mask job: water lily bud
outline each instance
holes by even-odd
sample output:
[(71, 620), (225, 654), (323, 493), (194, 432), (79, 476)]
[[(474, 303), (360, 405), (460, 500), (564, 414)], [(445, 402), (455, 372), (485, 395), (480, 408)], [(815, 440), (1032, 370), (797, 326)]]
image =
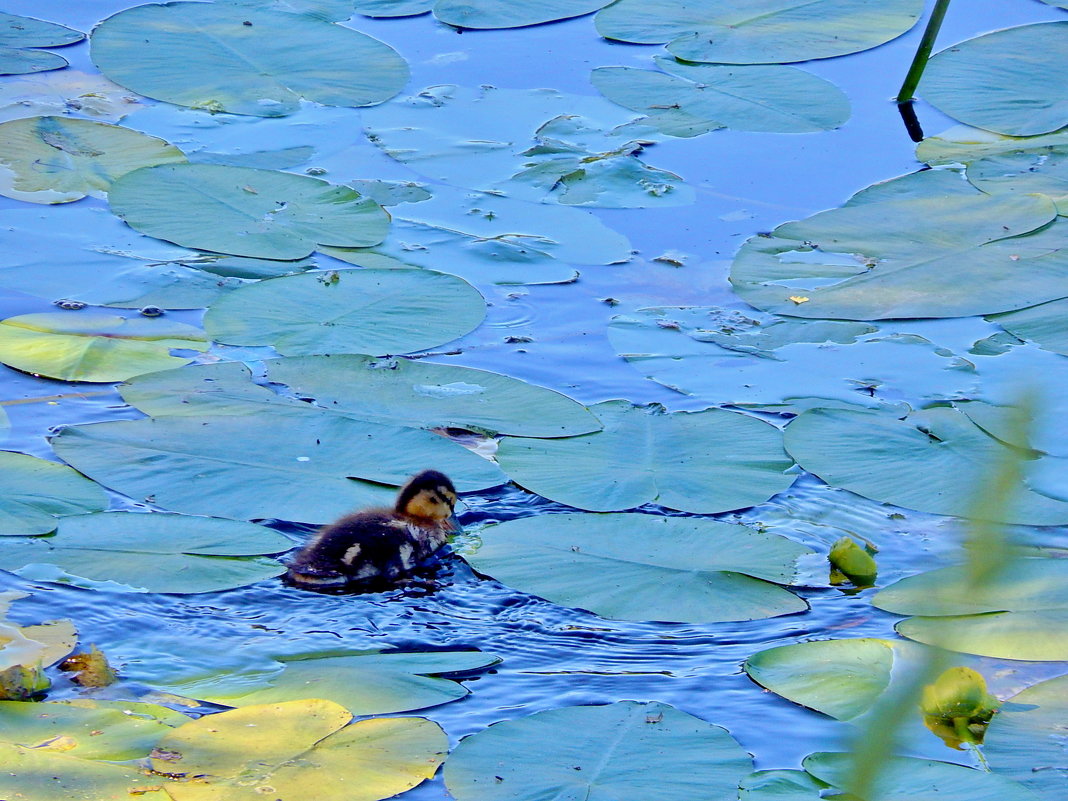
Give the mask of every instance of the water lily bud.
[(871, 586), (875, 582), (877, 575), (877, 565), (870, 553), (848, 537), (843, 537), (834, 543), (829, 553), (828, 557), (833, 570), (837, 570), (857, 586)]

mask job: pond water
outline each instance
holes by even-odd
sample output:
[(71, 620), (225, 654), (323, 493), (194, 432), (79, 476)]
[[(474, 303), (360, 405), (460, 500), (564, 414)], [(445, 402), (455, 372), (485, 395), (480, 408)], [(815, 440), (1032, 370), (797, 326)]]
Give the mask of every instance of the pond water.
[[(748, 622), (698, 625), (615, 621), (556, 605), (477, 576), (462, 562), (450, 564), (439, 589), (352, 596), (315, 594), (284, 587), (277, 579), (223, 592), (194, 595), (141, 594), (65, 586), (0, 572), (0, 588), (30, 592), (12, 611), (12, 618), (27, 623), (60, 616), (74, 620), (82, 643), (99, 646), (126, 679), (115, 695), (147, 689), (176, 675), (241, 668), (261, 655), (348, 648), (479, 649), (501, 656), (501, 664), (465, 679), (469, 697), (420, 712), (443, 726), (452, 743), (497, 721), (565, 705), (656, 699), (726, 728), (754, 757), (758, 768), (796, 768), (809, 752), (847, 749), (854, 728), (765, 692), (739, 669), (747, 656), (777, 645), (834, 637), (893, 637), (898, 617), (871, 606), (871, 589), (853, 594), (826, 586), (826, 549), (845, 531), (878, 545), (879, 586), (958, 559), (963, 527), (958, 519), (882, 505), (799, 472), (795, 485), (760, 506), (716, 517), (763, 527), (814, 548), (802, 562), (798, 593), (812, 606), (804, 613)], [(682, 394), (647, 378), (621, 357), (607, 334), (611, 317), (657, 306), (714, 306), (753, 314), (727, 282), (732, 257), (747, 237), (835, 206), (868, 185), (920, 168), (893, 101), (922, 31), (917, 29), (885, 45), (857, 54), (802, 65), (845, 90), (852, 108), (850, 121), (837, 130), (808, 134), (772, 134), (721, 130), (693, 139), (662, 138), (646, 150), (645, 161), (681, 176), (697, 192), (694, 204), (659, 208), (590, 210), (607, 226), (628, 236), (635, 253), (626, 263), (582, 268), (578, 282), (521, 286), (474, 282), (489, 304), (486, 322), (428, 360), (495, 371), (563, 392), (586, 405), (617, 398), (687, 411), (718, 404), (766, 404), (791, 394), (790, 382), (822, 373), (823, 396), (848, 400), (863, 393), (849, 380), (880, 372), (882, 401), (919, 404), (945, 391), (945, 370), (923, 351), (895, 362), (883, 351), (845, 376), (821, 360), (824, 345), (795, 345), (787, 358), (739, 374), (719, 398)], [(413, 69), (405, 94), (438, 84), (555, 90), (590, 96), (589, 69), (611, 65), (646, 67), (658, 47), (613, 43), (598, 37), (589, 17), (527, 28), (461, 33), (424, 16), (390, 20), (356, 17), (347, 24), (395, 47)], [(12, 423), (5, 449), (55, 459), (46, 437), (59, 426), (142, 417), (109, 385), (46, 380), (3, 367), (3, 401)], [(361, 178), (427, 181), (359, 136), (357, 109), (307, 110), (304, 124), (330, 127), (337, 144), (317, 131), (317, 165), (337, 184)], [(976, 0), (950, 8), (939, 46), (1000, 27), (1063, 18), (1063, 11), (1036, 1)], [(575, 511), (511, 485), (465, 495), (460, 520), (469, 533), (496, 522)], [(986, 398), (1010, 401), (1026, 376), (1038, 383), (1054, 356), (1030, 344), (998, 357), (968, 356), (983, 363)], [(915, 334), (959, 354), (1002, 329), (980, 317), (879, 322), (880, 335)], [(130, 4), (122, 0), (7, 0), (5, 11), (53, 20), (83, 31)], [(1042, 679), (1068, 673), (1068, 662), (1029, 663), (968, 657), (1002, 698)], [(107, 214), (105, 201), (86, 199), (63, 206), (32, 206), (35, 216), (65, 233), (91, 230)], [(243, 125), (236, 139), (247, 153), (299, 143), (302, 130), (285, 118)], [(973, 765), (970, 753), (950, 750), (916, 720), (906, 729), (903, 753)], [(143, 129), (175, 143), (198, 136), (168, 111), (147, 110)], [(0, 292), (2, 317), (54, 310), (46, 299), (8, 289)], [(1020, 528), (1031, 543), (1051, 548), (1068, 547), (1065, 528)], [(258, 364), (271, 350), (214, 345), (211, 356)], [(918, 115), (928, 136), (955, 123), (920, 101)], [(84, 42), (62, 50), (75, 70), (96, 73)], [(408, 794), (421, 801), (447, 796), (440, 776)], [(966, 375), (951, 388), (949, 397), (971, 398), (976, 382)], [(169, 319), (199, 323), (200, 310), (169, 310)], [(277, 523), (297, 544), (312, 527)], [(75, 697), (80, 690), (59, 680), (49, 698)], [(0, 197), (0, 212), (30, 205)], [(320, 268), (341, 268), (344, 263), (316, 255)], [(685, 514), (647, 505), (640, 510), (655, 515)], [(130, 500), (112, 494), (113, 508), (131, 508)], [(782, 425), (788, 417), (769, 411), (763, 418)]]

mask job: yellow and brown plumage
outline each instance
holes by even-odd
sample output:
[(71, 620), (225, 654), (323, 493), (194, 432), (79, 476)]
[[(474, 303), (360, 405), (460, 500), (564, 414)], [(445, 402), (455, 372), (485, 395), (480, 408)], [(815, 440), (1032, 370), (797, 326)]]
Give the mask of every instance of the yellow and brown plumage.
[(375, 589), (386, 588), (410, 577), (413, 570), (446, 544), (449, 535), (455, 531), (453, 512), (457, 497), (453, 484), (443, 473), (426, 469), (412, 477), (400, 490), (394, 507), (359, 511), (321, 529), (291, 560), (286, 579), (293, 585), (319, 589), (330, 588)]

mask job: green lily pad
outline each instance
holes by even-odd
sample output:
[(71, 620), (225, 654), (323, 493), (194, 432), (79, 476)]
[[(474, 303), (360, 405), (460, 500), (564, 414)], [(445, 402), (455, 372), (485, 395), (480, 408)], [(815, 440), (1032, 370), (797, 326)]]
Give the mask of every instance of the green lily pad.
[(938, 135), (925, 138), (917, 145), (916, 152), (917, 160), (925, 162), (932, 166), (966, 164), (972, 161), (989, 156), (995, 156), (1017, 150), (1031, 150), (1068, 144), (1068, 132), (1061, 131), (1032, 137), (1010, 137), (966, 125), (956, 125)]
[(404, 359), (378, 360), (366, 356), (342, 355), (298, 357), (266, 361), (269, 380), (287, 385), (301, 397), (313, 397), (320, 406), (370, 421), (427, 428), (457, 428), (487, 433), (531, 437), (567, 437), (599, 430), (601, 424), (584, 406), (562, 394), (497, 373), (457, 366)]
[(1068, 299), (1060, 299), (1028, 308), (999, 315), (993, 315), (987, 318), (990, 322), (994, 322), (1017, 337), (1033, 341), (1041, 348), (1063, 355), (1068, 355)]
[(1049, 75), (1063, 74), (1068, 68), (1068, 21), (1054, 21), (999, 30), (961, 42), (933, 56), (928, 63), (919, 87), (922, 97), (948, 115), (969, 125), (1013, 136), (1027, 136), (1051, 132), (1068, 125), (1068, 91), (1061, 82), (1048, 80)]
[(519, 0), (503, 4), (495, 0), (437, 0), (433, 8), (434, 16), (442, 22), (459, 28), (480, 29), (494, 29), (524, 27), (588, 14), (609, 4), (614, 0)]
[[(911, 412), (904, 421), (891, 412), (815, 409), (805, 412), (786, 426), (785, 447), (801, 466), (828, 483), (879, 501), (931, 513), (967, 517), (973, 514), (980, 490), (986, 484), (990, 468), (1013, 456), (1006, 445), (987, 434), (960, 411), (946, 406)], [(1001, 522), (1031, 525), (1059, 525), (1068, 522), (1068, 503), (1020, 486), (1012, 504), (998, 511)]]
[(327, 105), (360, 107), (380, 103), (397, 94), (410, 77), (406, 62), (389, 45), (353, 30), (308, 15), (216, 4), (175, 2), (137, 6), (112, 15), (93, 30), (90, 53), (95, 64), (108, 78), (143, 95), (175, 104), (261, 117), (285, 116), (297, 110), (301, 97)]
[(1059, 213), (1063, 216), (1068, 216), (1068, 144), (1022, 150), (1012, 150), (994, 155), (990, 155), (970, 161), (966, 173), (969, 181), (982, 190), (991, 194), (1008, 193), (1039, 193), (1047, 195), (1057, 204)]
[[(586, 609), (610, 619), (703, 623), (758, 619), (807, 610), (806, 602), (770, 582), (788, 583), (793, 579), (795, 560), (809, 549), (781, 537), (741, 526), (703, 519), (626, 514), (599, 515), (569, 514), (511, 520), (480, 532), (481, 545), (464, 555), (475, 569), (521, 591), (532, 593), (558, 604)], [(595, 572), (598, 581), (588, 580)]]
[(306, 355), (336, 353), (365, 353), (375, 355), (407, 353), (442, 345), (475, 329), (485, 317), (485, 301), (475, 289), (458, 277), (425, 270), (366, 269), (308, 273), (263, 281), (231, 292), (212, 305), (204, 319), (206, 329), (215, 341), (238, 345), (270, 345), (283, 355)]
[(24, 74), (59, 69), (67, 66), (67, 60), (58, 54), (24, 48), (65, 46), (86, 38), (84, 34), (59, 24), (29, 17), (0, 12), (0, 75)]
[(328, 21), (340, 21), (347, 20), (352, 14), (352, 0), (221, 0), (220, 5), (225, 4), (246, 8), (266, 9), (301, 14), (305, 14)]
[(837, 56), (873, 48), (906, 32), (916, 23), (923, 11), (923, 0), (890, 0), (876, 4), (857, 0), (709, 0), (696, 6), (683, 0), (620, 0), (597, 14), (597, 30), (605, 38), (628, 42), (653, 44), (668, 43), (667, 49), (680, 60), (737, 64), (784, 63)]
[(991, 721), (985, 737), (984, 752), (995, 774), (1006, 776), (1019, 782), (1047, 801), (1059, 801), (1068, 791), (1068, 777), (1062, 769), (1065, 757), (1064, 724), (1068, 710), (1068, 676), (1061, 676), (1031, 686), (1003, 703), (998, 713)]
[(605, 706), (574, 706), (548, 710), (523, 718), (497, 723), (462, 740), (451, 755), (444, 769), (445, 786), (457, 801), (533, 801), (537, 799), (580, 799), (643, 798), (652, 801), (680, 801), (697, 797), (728, 798), (736, 795), (738, 782), (751, 771), (751, 759), (726, 730), (661, 703), (622, 701)]
[[(53, 620), (23, 627), (0, 618), (0, 673), (19, 666), (34, 667), (49, 667), (67, 656), (75, 647), (77, 640), (77, 632), (72, 622), (67, 619)], [(1, 613), (6, 616), (9, 603), (24, 597), (28, 594), (15, 591), (0, 592)]]
[[(0, 796), (27, 801), (54, 801), (58, 798), (109, 799), (137, 798), (141, 801), (164, 801), (168, 796), (152, 792), (171, 782), (161, 776), (149, 777), (141, 770), (133, 767), (88, 759), (58, 751), (0, 743), (0, 758), (6, 769), (0, 773)], [(136, 790), (140, 795), (130, 796)]]
[(389, 216), (379, 205), (347, 187), (337, 186), (309, 176), (240, 167), (203, 164), (174, 164), (138, 169), (123, 176), (113, 184), (108, 194), (111, 210), (137, 231), (184, 246), (236, 255), (282, 260), (304, 258), (320, 244), (363, 248), (381, 242), (388, 230)]
[(163, 141), (117, 125), (68, 117), (43, 116), (19, 119), (0, 124), (0, 194), (19, 200), (47, 204), (70, 202), (88, 196), (103, 197), (115, 179), (135, 169), (163, 163), (184, 162), (186, 158), (179, 149)]
[(324, 698), (342, 705), (355, 715), (382, 715), (436, 706), (465, 697), (470, 692), (462, 684), (438, 675), (478, 670), (500, 662), (497, 656), (478, 652), (392, 653), (373, 652), (362, 654), (283, 658), (273, 674), (232, 674), (170, 685), (165, 689), (178, 694), (228, 706), (243, 707), (255, 704), (279, 703), (309, 697)]
[(666, 414), (662, 406), (636, 407), (625, 401), (608, 401), (589, 408), (604, 425), (603, 431), (559, 440), (532, 440), (507, 438), (500, 443), (497, 459), (511, 480), (545, 497), (589, 511), (617, 511), (651, 503), (695, 513), (709, 514), (748, 507), (762, 502), (791, 485), (794, 476), (787, 472), (793, 463), (783, 452), (781, 434), (776, 428), (756, 418), (719, 409)]
[(391, 505), (396, 491), (380, 485), (400, 485), (417, 471), (433, 466), (447, 472), (461, 492), (480, 490), (506, 481), (498, 467), (463, 447), (431, 432), (369, 423), (307, 407), (299, 412), (264, 412), (251, 416), (170, 417), (119, 421), (67, 427), (52, 439), (53, 448), (65, 461), (109, 487), (139, 501), (146, 499), (172, 511), (245, 520), (271, 518), (311, 523), (327, 523), (363, 505)]
[(739, 801), (816, 801), (821, 797), (820, 792), (826, 785), (805, 772), (797, 770), (767, 770), (755, 772), (740, 782)]
[(723, 128), (748, 131), (796, 133), (829, 130), (841, 126), (849, 117), (849, 100), (842, 91), (826, 80), (795, 68), (776, 65), (760, 66), (736, 66), (681, 63), (673, 59), (655, 58), (662, 72), (625, 67), (602, 67), (594, 70), (590, 78), (594, 87), (613, 102), (648, 116), (642, 121), (671, 136), (690, 137)]
[(355, 13), (374, 18), (390, 18), (420, 15), (428, 12), (433, 8), (435, 0), (355, 0)]
[(56, 702), (30, 702), (0, 701), (0, 738), (4, 743), (47, 752), (65, 753), (84, 759), (115, 761), (133, 760), (145, 757), (162, 736), (173, 728), (189, 721), (189, 717), (162, 706), (140, 702), (75, 699)]
[(107, 496), (101, 487), (65, 465), (20, 453), (0, 451), (0, 535), (41, 535), (55, 530), (59, 517), (103, 510), (108, 506)]
[(46, 377), (72, 381), (103, 382), (119, 381), (143, 373), (156, 371), (189, 363), (191, 359), (171, 355), (171, 349), (204, 351), (208, 346), (201, 330), (193, 326), (160, 318), (126, 318), (105, 314), (60, 312), (22, 315), (0, 321), (0, 361), (14, 368)]
[(750, 238), (735, 257), (730, 279), (738, 295), (757, 308), (795, 317), (871, 320), (897, 318), (953, 317), (1014, 310), (1068, 294), (1065, 246), (1068, 242), (1068, 226), (1046, 226), (1057, 214), (1052, 200), (1040, 195), (986, 195), (947, 171), (923, 171), (862, 190), (843, 207), (779, 226), (770, 234)]
[(154, 769), (170, 774), (181, 773), (197, 779), (167, 786), (174, 801), (203, 801), (214, 798), (230, 801), (261, 801), (264, 797), (300, 798), (314, 786), (316, 801), (379, 801), (414, 787), (435, 773), (449, 747), (444, 733), (437, 724), (423, 718), (379, 718), (350, 723), (352, 716), (342, 706), (327, 700), (313, 699), (247, 707), (206, 716), (172, 731), (160, 741), (161, 756), (153, 760)]
[(91, 74), (71, 69), (29, 75), (4, 81), (0, 88), (0, 121), (37, 116), (60, 116), (70, 113), (71, 108), (77, 108), (79, 115), (92, 119), (113, 122), (142, 107), (135, 96), (127, 90), (96, 73)]
[(177, 515), (106, 512), (63, 518), (54, 537), (0, 540), (0, 555), (8, 569), (17, 572), (28, 564), (53, 564), (71, 576), (115, 583), (133, 591), (169, 593), (191, 593), (212, 592), (253, 583), (281, 575), (286, 568), (275, 560), (259, 556), (290, 550), (292, 540), (272, 530), (239, 521)]

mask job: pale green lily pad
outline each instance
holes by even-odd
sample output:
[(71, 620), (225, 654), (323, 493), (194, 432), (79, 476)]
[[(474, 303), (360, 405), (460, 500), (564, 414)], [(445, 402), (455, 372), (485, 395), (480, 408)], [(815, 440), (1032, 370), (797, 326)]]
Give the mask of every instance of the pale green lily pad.
[(141, 107), (136, 96), (100, 75), (68, 70), (29, 75), (4, 81), (0, 88), (0, 121), (27, 117), (69, 114), (72, 108), (78, 108), (78, 115), (91, 119), (114, 122)]
[[(27, 626), (20, 626), (0, 618), (0, 672), (18, 666), (32, 666), (49, 667), (67, 656), (75, 647), (77, 640), (77, 632), (72, 622), (68, 619), (53, 620)], [(24, 597), (28, 594), (15, 591), (0, 592), (0, 614), (6, 615), (8, 605), (13, 601)]]
[(94, 63), (107, 77), (141, 94), (176, 104), (262, 117), (284, 116), (297, 110), (301, 97), (328, 105), (360, 107), (383, 102), (398, 93), (410, 77), (406, 62), (389, 46), (364, 34), (306, 15), (205, 3), (175, 2), (158, 5), (143, 5), (122, 11), (99, 24), (92, 33), (91, 50)]
[(730, 278), (736, 292), (751, 305), (774, 313), (805, 318), (871, 319), (949, 317), (1008, 311), (1068, 295), (1068, 226), (1046, 226), (1057, 214), (1052, 200), (1040, 195), (984, 195), (952, 172), (926, 170), (862, 190), (843, 207), (779, 226), (770, 234), (750, 238), (735, 257)]
[(1066, 755), (1066, 744), (1063, 736), (1064, 722), (1068, 716), (1068, 676), (1062, 676), (1033, 685), (1004, 702), (990, 723), (984, 739), (984, 752), (994, 773), (1012, 778), (1030, 789), (1039, 797), (1048, 801), (1060, 801), (1068, 791), (1068, 776), (1063, 769)]
[(312, 397), (320, 406), (370, 421), (427, 428), (457, 428), (480, 432), (530, 437), (566, 437), (600, 430), (600, 423), (584, 406), (560, 393), (494, 372), (406, 359), (381, 360), (355, 355), (297, 357), (266, 361), (268, 379), (286, 385), (301, 397)]
[(611, 318), (607, 337), (618, 353), (640, 374), (678, 392), (699, 397), (710, 403), (780, 403), (802, 398), (822, 398), (826, 406), (836, 401), (869, 406), (892, 396), (938, 400), (949, 396), (965, 396), (974, 389), (974, 365), (919, 335), (884, 333), (875, 326), (860, 322), (802, 320), (712, 307), (655, 307)]
[(189, 717), (162, 706), (140, 702), (75, 699), (56, 702), (32, 702), (0, 701), (0, 738), (4, 743), (48, 752), (65, 753), (85, 759), (116, 761), (132, 760), (145, 757), (162, 736), (173, 728), (189, 721)]
[(952, 650), (1010, 659), (1042, 661), (1068, 659), (1068, 640), (1063, 635), (1068, 616), (1068, 562), (1060, 559), (1016, 557), (980, 587), (972, 587), (965, 567), (944, 568), (905, 578), (878, 593), (873, 600), (874, 605), (892, 613), (918, 616), (898, 623), (897, 630), (906, 637)]
[[(991, 467), (1013, 457), (1006, 445), (990, 436), (959, 410), (945, 406), (910, 413), (905, 420), (888, 411), (857, 411), (838, 409), (815, 409), (805, 412), (786, 426), (785, 447), (801, 466), (829, 483), (878, 501), (930, 513), (968, 517), (974, 513), (979, 491), (986, 485)], [(1068, 503), (1020, 486), (1012, 504), (998, 511), (1001, 522), (1035, 525), (1057, 525), (1068, 523)]]
[(793, 579), (796, 560), (809, 549), (785, 538), (741, 526), (703, 519), (627, 514), (596, 515), (568, 514), (516, 519), (482, 530), (478, 547), (463, 554), (476, 570), (520, 591), (537, 595), (560, 605), (581, 608), (610, 619), (702, 623), (758, 619), (806, 611), (806, 602), (771, 582), (788, 583)]
[(986, 156), (969, 162), (966, 174), (969, 181), (985, 192), (992, 194), (1007, 193), (1039, 193), (1047, 195), (1057, 204), (1059, 213), (1063, 216), (1068, 216), (1068, 144), (1031, 149), (1007, 151), (999, 154)]
[[(1036, 796), (1021, 784), (995, 774), (951, 763), (897, 756), (886, 759), (882, 764), (872, 792), (863, 801), (913, 801), (918, 798), (937, 798), (941, 801), (1037, 801)], [(845, 753), (824, 753), (813, 753), (803, 760), (803, 767), (817, 779), (844, 790), (852, 772), (853, 755)]]
[(592, 799), (641, 798), (651, 801), (687, 801), (694, 798), (730, 798), (736, 795), (738, 782), (752, 771), (752, 760), (725, 729), (658, 702), (622, 701), (604, 706), (576, 706), (547, 710), (527, 717), (497, 723), (462, 740), (450, 756), (443, 773), (448, 792), (458, 801), (531, 801), (538, 799)]
[(1031, 137), (1009, 137), (966, 125), (957, 125), (937, 135), (925, 138), (916, 147), (916, 159), (932, 165), (946, 165), (965, 164), (980, 158), (999, 155), (1016, 150), (1029, 150), (1068, 144), (1068, 130)]
[(278, 561), (260, 556), (290, 550), (293, 541), (272, 530), (239, 521), (177, 515), (108, 512), (63, 518), (54, 537), (0, 540), (0, 557), (8, 569), (17, 572), (28, 565), (43, 564), (56, 565), (68, 575), (93, 581), (111, 582), (131, 591), (169, 593), (203, 593), (243, 586), (280, 575), (286, 570)]
[(826, 785), (804, 771), (794, 770), (767, 770), (755, 772), (740, 782), (739, 801), (816, 801), (821, 797), (820, 792)]
[(666, 414), (661, 406), (637, 407), (625, 401), (608, 401), (589, 408), (604, 425), (604, 431), (558, 440), (503, 439), (498, 450), (498, 460), (509, 477), (521, 486), (555, 501), (591, 511), (617, 511), (652, 503), (696, 513), (708, 514), (754, 506), (790, 486), (794, 476), (787, 472), (793, 464), (783, 450), (781, 432), (758, 418), (719, 409)]
[(374, 18), (392, 18), (418, 15), (429, 12), (433, 8), (435, 0), (355, 0), (355, 13)]
[(0, 11), (0, 75), (25, 74), (64, 68), (68, 63), (66, 59), (56, 53), (25, 49), (40, 47), (56, 47), (72, 44), (85, 38), (84, 34), (59, 24), (29, 17), (21, 16)]
[(696, 195), (677, 175), (645, 165), (638, 156), (653, 129), (623, 127), (633, 118), (618, 106), (600, 98), (569, 95), (552, 90), (470, 89), (454, 86), (430, 87), (417, 95), (368, 110), (364, 115), (369, 138), (390, 156), (426, 176), (453, 185), (503, 194), (523, 200), (585, 206), (616, 207), (676, 206), (691, 203)]
[(431, 467), (446, 471), (461, 491), (477, 491), (506, 481), (498, 467), (461, 446), (431, 432), (368, 423), (310, 407), (298, 412), (263, 412), (245, 416), (177, 417), (110, 422), (68, 427), (52, 438), (52, 445), (65, 461), (111, 488), (139, 501), (147, 500), (172, 511), (247, 520), (269, 518), (325, 524), (363, 505), (392, 505), (396, 491), (381, 484), (400, 485), (417, 471)]
[(494, 29), (524, 27), (588, 14), (609, 4), (614, 0), (515, 0), (505, 3), (494, 0), (437, 0), (433, 8), (434, 16), (442, 22), (459, 28), (480, 29)]
[(648, 116), (643, 121), (672, 136), (691, 137), (722, 128), (747, 131), (797, 133), (830, 130), (843, 124), (849, 118), (849, 101), (845, 94), (830, 82), (799, 69), (777, 65), (743, 66), (684, 64), (673, 59), (655, 58), (662, 72), (625, 67), (601, 67), (592, 72), (591, 81), (595, 88), (613, 102)]
[(61, 312), (23, 315), (0, 321), (0, 361), (17, 369), (47, 377), (71, 381), (104, 382), (120, 381), (138, 374), (156, 371), (189, 363), (192, 359), (171, 355), (171, 349), (203, 351), (208, 347), (203, 331), (193, 326), (160, 318), (126, 318), (105, 314)]
[(352, 0), (220, 0), (219, 5), (226, 4), (244, 8), (251, 8), (265, 10), (270, 10), (309, 15), (326, 21), (343, 21), (352, 16), (353, 6)]
[(990, 322), (994, 322), (1015, 336), (1035, 342), (1039, 347), (1052, 352), (1068, 356), (1068, 299), (1062, 299), (1004, 314), (987, 317)]
[[(152, 792), (172, 782), (162, 776), (150, 777), (141, 770), (133, 767), (88, 759), (57, 751), (0, 743), (0, 760), (5, 768), (0, 774), (0, 796), (27, 801), (55, 801), (60, 798), (69, 799), (118, 799), (137, 798), (141, 801), (164, 801), (168, 796)], [(135, 790), (143, 794), (132, 795)]]
[(304, 258), (320, 244), (347, 247), (367, 247), (381, 242), (389, 228), (389, 215), (376, 203), (359, 195), (357, 191), (312, 177), (250, 168), (203, 164), (174, 164), (138, 169), (123, 176), (113, 184), (107, 196), (113, 212), (137, 231), (184, 246), (242, 256), (283, 260)]
[(923, 0), (889, 0), (875, 4), (862, 0), (712, 0), (696, 5), (683, 0), (621, 0), (598, 13), (596, 20), (597, 30), (604, 38), (637, 43), (668, 43), (668, 50), (678, 58), (691, 61), (737, 64), (782, 63), (832, 57), (869, 49), (903, 34), (915, 24), (923, 10)]
[(447, 737), (437, 724), (423, 718), (379, 718), (350, 723), (352, 717), (342, 706), (327, 700), (313, 699), (246, 707), (199, 718), (173, 731), (160, 741), (161, 757), (153, 760), (153, 767), (160, 772), (185, 774), (197, 779), (167, 786), (174, 801), (260, 801), (266, 797), (301, 798), (313, 787), (316, 801), (378, 801), (408, 790), (434, 774), (448, 751)]
[(307, 273), (263, 281), (231, 292), (212, 305), (204, 319), (206, 329), (215, 341), (237, 345), (271, 345), (282, 355), (306, 355), (336, 353), (364, 353), (372, 355), (407, 353), (442, 345), (475, 329), (485, 317), (485, 301), (476, 289), (457, 277), (427, 270), (365, 269)]
[(1028, 136), (1056, 131), (1068, 124), (1068, 89), (1062, 81), (1049, 80), (1049, 76), (1064, 74), (1068, 69), (1068, 21), (1054, 21), (999, 30), (959, 43), (933, 56), (928, 63), (918, 90), (923, 98), (951, 117), (969, 125), (1013, 136)]
[(0, 535), (41, 535), (55, 530), (59, 517), (103, 510), (108, 506), (107, 495), (100, 486), (80, 475), (68, 466), (25, 454), (0, 451)]
[(117, 125), (68, 117), (43, 116), (19, 119), (0, 124), (0, 194), (18, 200), (47, 204), (70, 202), (88, 196), (103, 197), (115, 179), (135, 169), (163, 163), (184, 162), (186, 158), (179, 149), (163, 141)]
[(382, 715), (436, 706), (465, 697), (470, 692), (462, 684), (438, 675), (479, 670), (500, 662), (496, 656), (479, 652), (387, 653), (373, 652), (364, 654), (291, 657), (282, 659), (276, 671), (270, 674), (232, 674), (166, 686), (167, 690), (185, 696), (233, 707), (285, 702), (309, 697), (324, 698), (342, 705), (355, 715)]

